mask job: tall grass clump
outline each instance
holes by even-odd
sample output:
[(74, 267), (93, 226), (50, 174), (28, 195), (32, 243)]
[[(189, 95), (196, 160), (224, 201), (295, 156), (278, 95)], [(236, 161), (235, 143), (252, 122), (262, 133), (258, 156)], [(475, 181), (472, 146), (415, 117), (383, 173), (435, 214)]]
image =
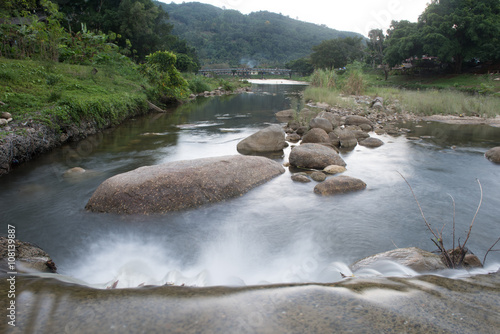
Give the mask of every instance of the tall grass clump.
[(315, 70), (311, 77), (311, 85), (314, 87), (329, 88), (333, 88), (331, 89), (337, 88), (337, 75), (334, 70), (318, 69), (320, 70)]

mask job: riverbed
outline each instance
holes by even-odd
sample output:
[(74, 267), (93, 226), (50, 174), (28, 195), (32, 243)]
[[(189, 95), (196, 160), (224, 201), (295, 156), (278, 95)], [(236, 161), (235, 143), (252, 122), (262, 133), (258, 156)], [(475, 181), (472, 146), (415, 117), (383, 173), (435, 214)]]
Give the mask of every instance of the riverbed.
[[(65, 146), (20, 167), (0, 180), (0, 202), (2, 206), (2, 226), (8, 223), (16, 226), (17, 238), (37, 244), (51, 255), (66, 283), (38, 277), (23, 277), (20, 300), (25, 309), (21, 316), (24, 326), (52, 327), (69, 324), (83, 332), (92, 332), (85, 319), (90, 313), (95, 324), (106, 325), (104, 332), (133, 332), (147, 315), (171, 314), (165, 319), (151, 322), (149, 329), (169, 325), (174, 330), (214, 332), (286, 332), (323, 331), (334, 326), (347, 332), (371, 324), (389, 328), (379, 320), (394, 316), (395, 326), (403, 326), (407, 321), (409, 333), (420, 328), (445, 332), (458, 332), (454, 326), (461, 321), (464, 334), (477, 325), (485, 333), (500, 326), (498, 298), (500, 289), (497, 271), (500, 266), (500, 253), (490, 253), (484, 269), (439, 272), (431, 276), (420, 276), (406, 268), (388, 265), (355, 275), (346, 282), (341, 274), (352, 275), (347, 265), (361, 258), (394, 248), (415, 246), (432, 251), (434, 247), (411, 192), (399, 172), (409, 181), (428, 219), (437, 228), (444, 226), (445, 243), (451, 244), (453, 213), (452, 195), (456, 205), (456, 233), (463, 241), (480, 199), (479, 179), (483, 189), (483, 202), (467, 246), (481, 259), (499, 235), (500, 168), (483, 157), (487, 150), (500, 144), (500, 129), (483, 125), (456, 125), (428, 122), (401, 124), (409, 131), (407, 136), (371, 135), (385, 141), (382, 147), (374, 149), (359, 146), (341, 155), (347, 164), (347, 175), (362, 179), (368, 185), (366, 191), (334, 197), (320, 197), (313, 193), (314, 184), (293, 183), (290, 171), (238, 198), (188, 211), (148, 216), (124, 216), (86, 212), (84, 206), (97, 186), (107, 178), (139, 167), (181, 160), (236, 154), (236, 143), (270, 124), (278, 123), (274, 115), (277, 111), (305, 106), (300, 98), (301, 85), (256, 85), (252, 93), (201, 99), (165, 114), (153, 114), (130, 120), (115, 128), (80, 142)], [(430, 312), (444, 312), (437, 305), (445, 302), (464, 314), (469, 306), (484, 313), (482, 323), (478, 315), (429, 321)], [(64, 176), (65, 170), (81, 166), (87, 173), (71, 177)], [(272, 156), (277, 161), (285, 164), (290, 151), (288, 147), (281, 156)], [(200, 322), (189, 327), (188, 322), (192, 313), (200, 314)], [(422, 306), (420, 315), (408, 304), (418, 301)], [(138, 314), (120, 323), (118, 314)], [(367, 316), (356, 320), (356, 314), (367, 309)], [(478, 298), (471, 301), (467, 289), (471, 289)], [(115, 283), (118, 290), (103, 290)], [(49, 311), (42, 313), (41, 306), (50, 305)]]

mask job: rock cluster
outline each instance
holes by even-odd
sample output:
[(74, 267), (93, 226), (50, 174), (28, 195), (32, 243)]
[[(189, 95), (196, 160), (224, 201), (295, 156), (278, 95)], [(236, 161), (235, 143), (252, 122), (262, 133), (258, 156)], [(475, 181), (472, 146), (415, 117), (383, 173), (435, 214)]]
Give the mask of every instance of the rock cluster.
[(12, 115), (8, 112), (1, 112), (0, 117), (0, 126), (2, 126), (6, 125), (12, 121), (13, 120)]
[[(39, 247), (33, 244), (15, 239), (14, 242), (15, 247), (16, 269), (19, 272), (44, 272), (55, 273), (57, 269), (54, 263), (48, 254)], [(9, 251), (8, 247), (10, 240), (6, 237), (0, 236), (0, 260), (2, 266), (6, 266), (9, 256)]]

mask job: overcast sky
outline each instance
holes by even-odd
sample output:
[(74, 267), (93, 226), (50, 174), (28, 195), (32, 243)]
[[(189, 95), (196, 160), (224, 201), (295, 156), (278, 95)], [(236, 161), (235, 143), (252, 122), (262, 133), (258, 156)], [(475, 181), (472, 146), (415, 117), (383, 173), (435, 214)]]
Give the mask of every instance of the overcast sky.
[[(209, 0), (200, 0), (196, 2), (211, 4), (220, 8), (235, 9), (245, 14), (256, 11), (265, 10), (285, 15), (303, 21), (324, 24), (333, 29), (358, 32), (366, 36), (369, 30), (376, 28), (387, 30), (392, 20), (405, 20), (416, 22), (419, 16), (425, 9), (430, 0), (312, 0)], [(179, 3), (192, 1), (179, 1), (161, 0), (167, 3)]]

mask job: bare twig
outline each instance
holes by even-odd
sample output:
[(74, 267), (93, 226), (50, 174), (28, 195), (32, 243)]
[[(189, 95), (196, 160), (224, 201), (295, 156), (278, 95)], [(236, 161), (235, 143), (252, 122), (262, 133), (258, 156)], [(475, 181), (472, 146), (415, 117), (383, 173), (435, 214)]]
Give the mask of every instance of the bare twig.
[(453, 232), (452, 239), (452, 249), (455, 249), (455, 228), (456, 208), (456, 204), (454, 198), (451, 194), (447, 194), (451, 197), (453, 205), (453, 229), (452, 234)]
[(500, 250), (493, 250), (493, 249), (498, 242), (500, 241), (500, 236), (495, 242), (488, 250), (485, 255), (483, 261), (483, 265), (485, 264), (486, 258), (489, 253), (489, 252), (496, 251), (500, 251)]
[(471, 233), (472, 227), (474, 223), (479, 211), (482, 204), (483, 196), (483, 190), (480, 182), (479, 179), (476, 179), (479, 185), (480, 191), (480, 200), (475, 214), (471, 223), (469, 227), (469, 230), (466, 239), (463, 244), (462, 247), (466, 247), (465, 246), (469, 238)]

